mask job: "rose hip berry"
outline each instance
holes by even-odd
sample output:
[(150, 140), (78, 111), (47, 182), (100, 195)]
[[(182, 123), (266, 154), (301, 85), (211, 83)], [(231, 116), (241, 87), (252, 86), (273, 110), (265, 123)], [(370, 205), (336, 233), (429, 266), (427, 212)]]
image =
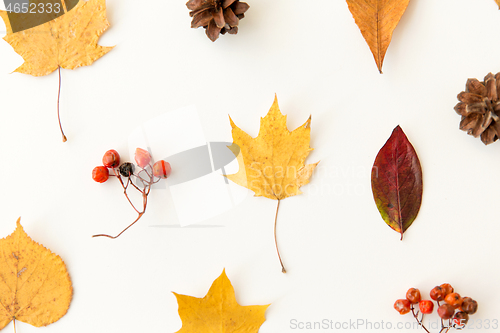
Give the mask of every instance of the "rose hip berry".
[(126, 177), (130, 177), (134, 172), (135, 168), (133, 164), (128, 162), (125, 162), (127, 163), (123, 163), (119, 168), (119, 171), (122, 176)]
[(454, 288), (448, 283), (445, 283), (440, 286), (444, 291), (444, 295), (446, 298), (446, 294), (447, 295), (454, 292)]
[(428, 300), (423, 300), (419, 302), (419, 308), (421, 313), (426, 314), (430, 314), (433, 312), (434, 304), (432, 301)]
[(108, 150), (104, 155), (102, 161), (104, 166), (108, 168), (117, 168), (120, 163), (120, 157), (117, 151), (115, 150)]
[(452, 318), (455, 311), (455, 308), (451, 305), (447, 303), (443, 303), (445, 304), (440, 305), (437, 311), (438, 315), (443, 319), (447, 320)]
[(440, 287), (442, 286), (435, 286), (430, 292), (430, 298), (436, 301), (443, 301), (445, 297), (444, 290)]
[(103, 183), (107, 181), (109, 177), (109, 173), (107, 168), (104, 166), (98, 166), (94, 168), (92, 172), (92, 179), (97, 182), (99, 183)]
[(148, 151), (145, 150), (140, 148), (137, 148), (135, 152), (135, 160), (138, 166), (142, 168), (144, 168), (149, 164), (151, 160), (151, 156)]
[(454, 315), (453, 320), (456, 326), (465, 326), (467, 323), (469, 319), (469, 315), (465, 312), (461, 311), (462, 312), (458, 312)]
[(411, 309), (411, 304), (409, 300), (405, 299), (398, 299), (394, 304), (394, 308), (402, 315), (409, 313)]
[(160, 160), (153, 165), (153, 174), (155, 177), (162, 178), (167, 178), (170, 176), (171, 172), (171, 167), (169, 163), (163, 160)]
[(445, 302), (451, 305), (455, 308), (457, 308), (461, 305), (463, 301), (461, 296), (457, 293), (450, 293), (452, 294), (448, 294), (445, 298)]
[(413, 304), (419, 303), (421, 299), (421, 295), (419, 290), (415, 288), (411, 288), (407, 291), (406, 296), (406, 298)]
[(461, 306), (462, 311), (467, 313), (468, 314), (472, 315), (472, 314), (476, 313), (478, 306), (477, 302), (471, 298), (469, 297), (464, 297)]

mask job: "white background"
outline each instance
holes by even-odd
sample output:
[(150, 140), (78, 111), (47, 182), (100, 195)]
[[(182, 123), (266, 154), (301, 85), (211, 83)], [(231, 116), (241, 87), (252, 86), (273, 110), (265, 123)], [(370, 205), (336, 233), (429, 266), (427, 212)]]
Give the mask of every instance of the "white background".
[[(190, 17), (183, 1), (155, 1), (108, 0), (109, 29), (101, 38), (99, 44), (117, 47), (89, 67), (62, 71), (61, 116), (69, 141), (61, 143), (56, 117), (57, 73), (38, 78), (11, 72), (23, 62), (5, 41), (0, 43), (0, 101), (1, 105), (0, 140), (2, 166), (0, 237), (11, 234), (20, 215), (27, 234), (64, 258), (74, 285), (74, 297), (66, 317), (42, 330), (19, 322), (18, 332), (175, 332), (182, 328), (173, 291), (202, 298), (225, 266), (240, 305), (270, 304), (260, 333), (298, 332), (289, 325), (292, 319), (303, 322), (327, 320), (346, 322), (358, 320), (413, 323), (412, 315), (400, 316), (392, 306), (411, 287), (418, 287), (426, 297), (433, 286), (449, 281), (461, 295), (474, 297), (479, 303), (474, 332), (496, 331), (479, 328), (477, 320), (500, 320), (499, 248), (500, 142), (487, 146), (458, 129), (460, 118), (453, 109), (467, 79), (500, 71), (500, 50), (498, 43), (500, 12), (494, 0), (411, 0), (388, 49), (381, 75), (345, 1), (249, 0), (250, 8), (237, 36), (227, 35), (212, 43), (201, 30), (190, 29)], [(219, 227), (181, 228), (168, 219), (171, 206), (165, 191), (152, 192), (147, 214), (118, 240), (90, 238), (97, 232), (117, 233), (135, 218), (116, 181), (99, 184), (92, 181), (91, 172), (107, 149), (116, 149), (129, 161), (127, 136), (144, 121), (185, 106), (196, 105), (207, 141), (232, 141), (228, 113), (239, 127), (256, 137), (260, 118), (268, 112), (275, 94), (292, 130), (312, 115), (310, 163), (321, 160), (316, 173), (301, 195), (283, 200), (278, 221), (278, 239), (288, 274), (281, 273), (274, 246), (272, 226), (277, 202), (249, 194), (239, 206), (205, 222)], [(402, 127), (420, 156), (424, 177), (424, 193), (420, 213), (403, 240), (383, 222), (373, 201), (369, 177), (375, 156), (398, 123)], [(373, 331), (362, 327), (342, 331)], [(11, 323), (4, 330), (14, 331)]]

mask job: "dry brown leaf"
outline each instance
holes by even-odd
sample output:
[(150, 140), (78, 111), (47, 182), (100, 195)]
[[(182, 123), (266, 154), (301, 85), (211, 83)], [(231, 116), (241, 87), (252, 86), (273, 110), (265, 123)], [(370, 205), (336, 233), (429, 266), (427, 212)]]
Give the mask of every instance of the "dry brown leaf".
[(106, 16), (105, 0), (90, 0), (88, 1), (80, 1), (77, 6), (65, 14), (48, 22), (29, 29), (13, 33), (6, 11), (0, 11), (0, 15), (3, 19), (7, 28), (7, 34), (4, 38), (25, 61), (15, 72), (39, 76), (47, 75), (60, 67), (70, 69), (90, 65), (109, 51), (114, 47), (104, 47), (97, 44), (99, 37), (109, 26)]
[(410, 0), (347, 0), (348, 7), (352, 14), (375, 59), (378, 69), (382, 74), (382, 65), (388, 47), (391, 41), (392, 35), (395, 28), (399, 22), (407, 7)]
[(233, 287), (224, 270), (221, 275), (214, 281), (207, 294), (204, 298), (199, 298), (178, 294), (174, 292), (179, 306), (178, 311), (182, 321), (182, 328), (176, 333), (193, 333), (197, 332), (226, 333), (257, 333), (265, 320), (265, 311), (269, 305), (242, 306), (237, 303)]
[(66, 314), (72, 298), (72, 284), (65, 265), (60, 257), (31, 239), (24, 231), (18, 218), (16, 230), (9, 236), (0, 240), (0, 331), (12, 320), (18, 320), (38, 327), (48, 325), (58, 320)]

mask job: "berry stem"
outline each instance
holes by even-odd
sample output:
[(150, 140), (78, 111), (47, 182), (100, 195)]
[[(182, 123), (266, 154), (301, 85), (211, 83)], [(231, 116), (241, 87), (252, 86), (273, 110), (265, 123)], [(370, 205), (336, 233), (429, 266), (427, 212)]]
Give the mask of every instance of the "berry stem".
[(275, 218), (274, 229), (274, 236), (275, 244), (279, 260), (282, 267), (282, 273), (286, 273), (286, 270), (284, 266), (279, 252), (279, 248), (278, 248), (276, 232), (277, 222), (278, 213), (280, 205), (280, 201), (278, 198), (278, 201)]
[(412, 316), (413, 315), (415, 319), (418, 323), (420, 327), (422, 327), (427, 333), (431, 333), (430, 332), (423, 324), (424, 313), (423, 315), (422, 313), (422, 317), (419, 321), (418, 316), (418, 311), (416, 314), (415, 311), (413, 304), (411, 307)]
[(67, 139), (64, 133), (61, 122), (60, 115), (60, 106), (59, 108), (60, 102), (61, 83), (61, 68), (62, 67), (58, 66), (58, 71), (59, 81), (58, 88), (57, 107), (57, 115), (60, 129), (62, 136), (62, 141), (66, 143)]
[[(150, 178), (149, 180), (145, 180), (139, 177), (140, 181), (144, 184), (144, 189), (140, 189), (128, 176), (126, 184), (125, 185), (120, 174), (118, 173), (116, 168), (113, 168), (113, 172), (120, 182), (121, 185), (124, 190), (124, 194), (130, 204), (137, 213), (138, 217), (130, 224), (118, 234), (116, 236), (112, 236), (105, 234), (96, 234), (91, 237), (107, 237), (113, 239), (117, 238), (138, 221), (145, 214), (147, 205), (148, 197), (152, 185), (157, 182), (154, 181), (154, 177), (150, 175), (146, 172)], [(142, 194), (142, 205), (143, 203), (142, 211), (139, 211), (132, 202), (128, 195), (127, 190), (129, 185), (131, 185)]]

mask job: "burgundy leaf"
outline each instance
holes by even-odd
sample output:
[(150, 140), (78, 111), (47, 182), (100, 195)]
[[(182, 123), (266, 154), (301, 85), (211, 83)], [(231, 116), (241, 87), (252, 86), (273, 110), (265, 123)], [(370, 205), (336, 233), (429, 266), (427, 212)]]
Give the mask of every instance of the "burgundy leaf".
[(393, 131), (389, 139), (379, 152), (376, 158), (373, 166), (371, 179), (373, 195), (378, 209), (383, 219), (392, 229), (401, 234), (401, 241), (404, 232), (408, 229), (416, 217), (421, 204), (423, 188), (422, 181), (422, 172), (420, 163), (417, 155), (413, 147), (400, 127), (398, 125)]

